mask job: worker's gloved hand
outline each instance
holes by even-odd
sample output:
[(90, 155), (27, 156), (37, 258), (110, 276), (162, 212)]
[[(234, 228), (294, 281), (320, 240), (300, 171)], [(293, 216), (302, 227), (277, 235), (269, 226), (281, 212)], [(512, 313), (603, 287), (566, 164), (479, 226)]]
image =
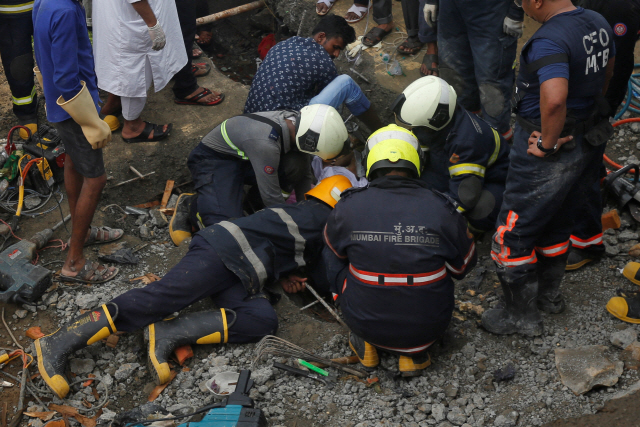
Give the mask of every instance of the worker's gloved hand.
[(503, 31), (504, 33), (513, 37), (518, 38), (522, 37), (523, 33), (523, 21), (519, 21), (512, 19), (507, 16), (504, 20), (503, 25)]
[(438, 5), (425, 4), (423, 11), (425, 20), (429, 26), (434, 27), (435, 27), (437, 21)]
[(58, 99), (57, 104), (64, 109), (81, 128), (85, 137), (93, 149), (99, 149), (104, 147), (111, 139), (111, 131), (109, 125), (102, 120), (99, 116), (94, 102), (88, 90), (84, 81), (81, 81), (82, 89), (72, 99), (65, 101), (61, 95)]
[(166, 43), (166, 37), (162, 27), (158, 21), (153, 27), (148, 27), (149, 34), (152, 42), (152, 49), (157, 51), (163, 49)]

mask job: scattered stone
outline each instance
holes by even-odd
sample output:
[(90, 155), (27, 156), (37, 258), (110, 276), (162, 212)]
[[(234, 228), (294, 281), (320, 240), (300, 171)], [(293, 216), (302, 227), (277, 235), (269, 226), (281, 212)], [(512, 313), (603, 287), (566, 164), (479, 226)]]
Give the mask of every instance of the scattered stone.
[(447, 397), (454, 398), (457, 396), (458, 392), (458, 387), (457, 387), (453, 384), (449, 384), (444, 388), (444, 392)]
[(114, 375), (117, 380), (121, 381), (125, 380), (130, 377), (135, 370), (140, 366), (138, 363), (127, 363), (122, 365), (121, 365), (116, 371)]
[(636, 122), (634, 122), (629, 125), (629, 128), (632, 132), (637, 134), (640, 133), (640, 123)]
[(460, 425), (466, 422), (467, 418), (467, 417), (460, 407), (455, 406), (457, 407), (450, 408), (452, 409), (447, 413), (447, 419), (455, 425)]
[(493, 372), (494, 378), (497, 382), (503, 381), (507, 381), (512, 379), (515, 377), (516, 371), (514, 364), (510, 362), (501, 369), (497, 370)]
[(605, 352), (608, 347), (594, 345), (568, 349), (559, 348), (555, 350), (555, 362), (563, 384), (573, 391), (577, 395), (583, 394), (590, 390), (596, 385), (611, 386), (615, 385), (623, 371), (624, 362), (619, 361), (613, 362), (606, 357)]
[(628, 328), (621, 331), (613, 333), (610, 338), (611, 343), (615, 346), (624, 349), (632, 343), (637, 340), (637, 332), (632, 328)]
[(179, 197), (178, 195), (172, 194), (168, 201), (167, 206), (168, 209), (175, 208), (177, 201)]
[(498, 427), (515, 426), (517, 422), (519, 416), (518, 412), (514, 411), (509, 412), (498, 415), (494, 421), (494, 426)]
[(96, 364), (93, 359), (70, 359), (69, 364), (70, 371), (76, 374), (87, 374), (92, 372)]
[(151, 221), (152, 225), (156, 226), (159, 228), (163, 228), (167, 226), (168, 222), (167, 218), (163, 213), (156, 209), (152, 209), (149, 213), (151, 217)]
[(17, 310), (16, 310), (14, 314), (15, 314), (17, 318), (21, 319), (25, 318), (28, 314), (28, 312), (27, 310), (19, 309)]
[(626, 346), (621, 355), (622, 360), (625, 362), (625, 367), (628, 369), (633, 369), (638, 370), (640, 367), (640, 343), (637, 341), (635, 341)]
[(98, 424), (107, 423), (113, 421), (115, 417), (117, 414), (116, 412), (112, 411), (105, 407), (103, 407), (101, 416), (98, 419)]
[(605, 243), (605, 254), (610, 257), (612, 257), (616, 256), (620, 253), (620, 249), (619, 248), (617, 245), (612, 245)]
[(442, 404), (436, 404), (432, 405), (432, 415), (434, 418), (436, 422), (444, 421), (446, 417), (446, 409), (444, 405)]
[(638, 233), (628, 230), (623, 230), (625, 231), (621, 231), (617, 238), (619, 242), (623, 242), (631, 240), (638, 240), (639, 236)]
[(98, 303), (99, 299), (98, 296), (92, 293), (87, 294), (81, 295), (76, 298), (76, 303), (80, 308), (85, 309), (91, 309), (96, 307)]
[(144, 224), (139, 227), (139, 231), (140, 237), (144, 239), (148, 239), (151, 235), (151, 233), (148, 227)]

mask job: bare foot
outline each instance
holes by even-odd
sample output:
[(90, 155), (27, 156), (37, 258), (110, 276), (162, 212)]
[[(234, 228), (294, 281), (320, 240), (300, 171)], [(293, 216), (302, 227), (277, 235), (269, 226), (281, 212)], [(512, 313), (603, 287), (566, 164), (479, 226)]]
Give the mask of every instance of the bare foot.
[(437, 70), (438, 68), (438, 64), (432, 61), (431, 68), (434, 70), (430, 70), (425, 64), (421, 64), (420, 71), (426, 76), (432, 75), (437, 77), (439, 75)]
[(326, 14), (329, 10), (329, 6), (322, 2), (318, 2), (316, 5), (316, 12), (319, 14)]
[(99, 279), (101, 281), (111, 279), (118, 271), (118, 269), (114, 267), (108, 267), (102, 264), (95, 263), (89, 264), (89, 267), (94, 269), (94, 273), (89, 275), (84, 270), (85, 264), (90, 262), (84, 258), (83, 260), (76, 260), (73, 266), (67, 267), (67, 263), (61, 270), (61, 275), (68, 277), (75, 277), (79, 275), (83, 280), (92, 281), (95, 279)]
[[(380, 24), (376, 27), (386, 32), (392, 31), (394, 28), (394, 24), (392, 21), (391, 23), (385, 24)], [(375, 44), (379, 43), (382, 39), (378, 39), (374, 40), (369, 38), (369, 37), (364, 36), (362, 41), (367, 40), (369, 44)], [(385, 34), (380, 37), (383, 37), (387, 34)]]
[[(221, 93), (219, 92), (212, 91), (212, 93), (198, 100), (198, 103), (209, 103), (217, 101), (221, 97)], [(192, 93), (184, 99), (190, 99), (194, 97), (205, 90), (205, 88), (201, 87), (199, 87), (196, 91)]]

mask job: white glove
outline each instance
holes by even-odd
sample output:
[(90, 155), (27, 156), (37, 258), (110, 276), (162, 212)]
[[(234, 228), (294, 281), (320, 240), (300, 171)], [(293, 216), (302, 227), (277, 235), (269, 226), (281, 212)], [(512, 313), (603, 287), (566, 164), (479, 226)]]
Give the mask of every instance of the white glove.
[(506, 16), (503, 23), (503, 31), (504, 33), (513, 37), (518, 38), (522, 37), (523, 33), (523, 21), (516, 21)]
[(424, 7), (423, 11), (425, 20), (429, 26), (434, 27), (435, 27), (437, 20), (438, 7), (439, 6), (435, 5), (426, 4)]
[(164, 32), (158, 20), (158, 22), (152, 27), (148, 27), (149, 34), (152, 42), (152, 49), (157, 51), (163, 49), (166, 43), (166, 37)]

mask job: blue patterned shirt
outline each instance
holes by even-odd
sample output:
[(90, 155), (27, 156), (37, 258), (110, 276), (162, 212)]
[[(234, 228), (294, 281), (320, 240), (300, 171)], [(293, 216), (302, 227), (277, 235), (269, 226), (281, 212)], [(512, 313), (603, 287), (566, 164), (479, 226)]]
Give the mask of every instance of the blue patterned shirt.
[(337, 77), (337, 69), (331, 57), (322, 46), (313, 39), (295, 36), (277, 44), (271, 49), (255, 75), (244, 109), (244, 113), (249, 113), (289, 109), (298, 110), (307, 105), (309, 101)]

